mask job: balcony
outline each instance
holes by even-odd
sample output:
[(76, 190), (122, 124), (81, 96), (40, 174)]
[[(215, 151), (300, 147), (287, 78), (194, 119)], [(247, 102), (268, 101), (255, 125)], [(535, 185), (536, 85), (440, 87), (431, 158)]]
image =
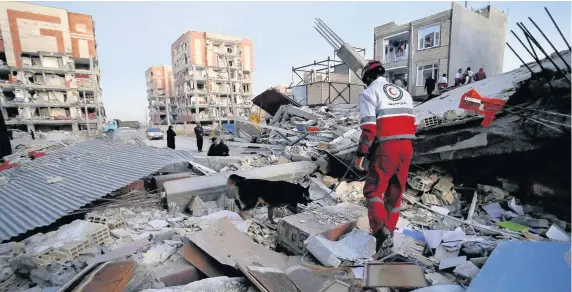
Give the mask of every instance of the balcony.
[(408, 52), (400, 51), (402, 52), (390, 52), (389, 54), (385, 55), (384, 62), (384, 64), (388, 64), (397, 62), (406, 61), (408, 60)]

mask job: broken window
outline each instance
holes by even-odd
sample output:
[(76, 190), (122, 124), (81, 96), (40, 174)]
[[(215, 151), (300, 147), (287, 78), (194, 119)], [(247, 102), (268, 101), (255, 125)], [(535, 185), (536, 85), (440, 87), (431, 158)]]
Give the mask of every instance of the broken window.
[(90, 66), (89, 63), (82, 59), (74, 59), (74, 65), (76, 70), (90, 70)]
[(250, 85), (248, 84), (243, 84), (243, 93), (249, 93), (250, 91)]
[(437, 63), (435, 64), (422, 66), (418, 66), (417, 71), (417, 80), (416, 85), (419, 86), (424, 86), (425, 82), (425, 80), (429, 77), (431, 77), (436, 80), (438, 77), (438, 65)]
[(232, 53), (232, 48), (230, 47), (226, 47), (227, 51), (227, 53)]
[(6, 72), (1, 72), (0, 75), (0, 82), (4, 82), (9, 81), (9, 74)]
[(3, 94), (6, 99), (6, 101), (13, 101), (16, 97), (15, 93), (12, 91), (3, 91)]
[(205, 83), (198, 83), (197, 81), (197, 89), (200, 90), (204, 90), (205, 88)]
[(8, 118), (14, 118), (18, 117), (19, 113), (18, 108), (8, 107), (6, 110)]
[(431, 48), (439, 46), (440, 42), (440, 24), (437, 24), (429, 26), (419, 29), (418, 34), (419, 46), (418, 44), (419, 50), (421, 50)]

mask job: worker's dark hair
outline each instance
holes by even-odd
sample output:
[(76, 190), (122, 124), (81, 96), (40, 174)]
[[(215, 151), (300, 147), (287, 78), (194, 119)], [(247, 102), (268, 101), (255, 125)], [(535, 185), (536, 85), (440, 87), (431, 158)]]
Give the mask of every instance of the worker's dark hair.
[(444, 74), (441, 76), (446, 77), (447, 74)]
[(467, 67), (467, 71), (470, 71), (472, 69), (469, 67)]

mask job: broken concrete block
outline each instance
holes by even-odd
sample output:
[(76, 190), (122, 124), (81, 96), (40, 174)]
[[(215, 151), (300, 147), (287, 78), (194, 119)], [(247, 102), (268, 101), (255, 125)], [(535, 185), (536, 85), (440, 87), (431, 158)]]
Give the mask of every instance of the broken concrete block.
[(553, 224), (546, 233), (546, 235), (549, 239), (562, 242), (570, 242), (571, 240), (571, 236), (559, 227), (554, 224)]
[(31, 256), (23, 254), (17, 256), (10, 261), (10, 266), (14, 273), (18, 275), (25, 276), (29, 275), (32, 270), (36, 269), (39, 265), (38, 260), (35, 258)]
[(452, 202), (448, 202), (450, 201), (445, 198), (449, 198), (452, 196), (452, 192), (454, 185), (451, 181), (451, 180), (445, 178), (441, 178), (435, 185), (433, 188), (432, 193), (438, 197), (443, 199), (444, 200), (449, 204), (454, 203)]
[(171, 228), (167, 228), (157, 232), (153, 232), (152, 234), (153, 240), (156, 244), (161, 243), (166, 240), (171, 240), (171, 238), (175, 235), (175, 231)]
[(533, 228), (549, 228), (550, 226), (550, 224), (548, 220), (546, 219), (528, 219), (525, 224)]
[(367, 208), (351, 203), (341, 203), (334, 206), (328, 206), (297, 214), (284, 217), (278, 222), (277, 231), (279, 244), (294, 254), (302, 255), (306, 252), (304, 241), (311, 235), (322, 235), (330, 240), (337, 240), (343, 235), (354, 229), (359, 219), (367, 216)]
[(453, 272), (456, 274), (466, 278), (472, 279), (479, 273), (480, 269), (471, 262), (467, 261), (459, 265), (457, 265)]
[(455, 267), (464, 263), (467, 261), (466, 256), (462, 256), (458, 257), (455, 257), (445, 258), (440, 261), (439, 266), (439, 270)]
[(433, 285), (452, 284), (455, 282), (439, 273), (427, 273), (426, 275), (425, 273), (425, 278)]
[(159, 245), (154, 246), (142, 255), (143, 257), (141, 263), (150, 266), (154, 266), (162, 262), (163, 262), (178, 250), (176, 246), (172, 246), (168, 244), (164, 243)]
[(156, 230), (161, 229), (167, 227), (169, 225), (167, 221), (163, 220), (153, 220), (147, 223)]
[(354, 229), (349, 233), (345, 235), (338, 241), (331, 241), (320, 235), (318, 236), (310, 236), (306, 243), (306, 249), (317, 259), (324, 265), (330, 267), (338, 267), (342, 262), (342, 260), (347, 260), (355, 263), (362, 262), (372, 257), (375, 253), (375, 247), (376, 241), (374, 237), (358, 229)]
[(434, 205), (441, 206), (442, 204), (440, 200), (435, 195), (428, 193), (424, 193), (421, 197), (422, 203), (429, 206), (430, 205)]
[(488, 259), (488, 257), (480, 257), (476, 258), (472, 258), (468, 260), (473, 263), (475, 265), (480, 268), (482, 268)]
[(208, 214), (208, 208), (206, 205), (199, 196), (195, 196), (191, 201), (189, 204), (188, 208), (193, 216), (203, 216)]
[(121, 238), (125, 237), (130, 236), (130, 233), (126, 230), (122, 228), (118, 228), (110, 231), (111, 235), (117, 238)]
[(434, 183), (432, 179), (430, 177), (422, 175), (413, 175), (409, 177), (408, 176), (407, 182), (411, 187), (412, 189), (423, 192), (427, 192), (430, 191)]
[(404, 263), (371, 263), (366, 263), (363, 287), (381, 287), (404, 288), (413, 288), (426, 287), (427, 283), (423, 271), (423, 267), (414, 264)]

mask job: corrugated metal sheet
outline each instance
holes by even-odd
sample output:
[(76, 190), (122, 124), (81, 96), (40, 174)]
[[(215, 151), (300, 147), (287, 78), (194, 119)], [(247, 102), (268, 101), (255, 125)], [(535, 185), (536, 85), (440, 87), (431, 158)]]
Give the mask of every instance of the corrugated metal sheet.
[[(88, 140), (51, 153), (26, 165), (0, 172), (0, 178), (5, 177), (9, 178), (8, 182), (0, 186), (0, 242), (35, 228), (51, 224), (59, 218), (85, 205), (141, 178), (153, 173), (170, 164), (192, 160), (193, 156), (186, 152), (162, 148), (155, 148), (112, 141), (94, 140)], [(62, 181), (50, 184), (47, 181), (48, 177), (62, 177)]]

